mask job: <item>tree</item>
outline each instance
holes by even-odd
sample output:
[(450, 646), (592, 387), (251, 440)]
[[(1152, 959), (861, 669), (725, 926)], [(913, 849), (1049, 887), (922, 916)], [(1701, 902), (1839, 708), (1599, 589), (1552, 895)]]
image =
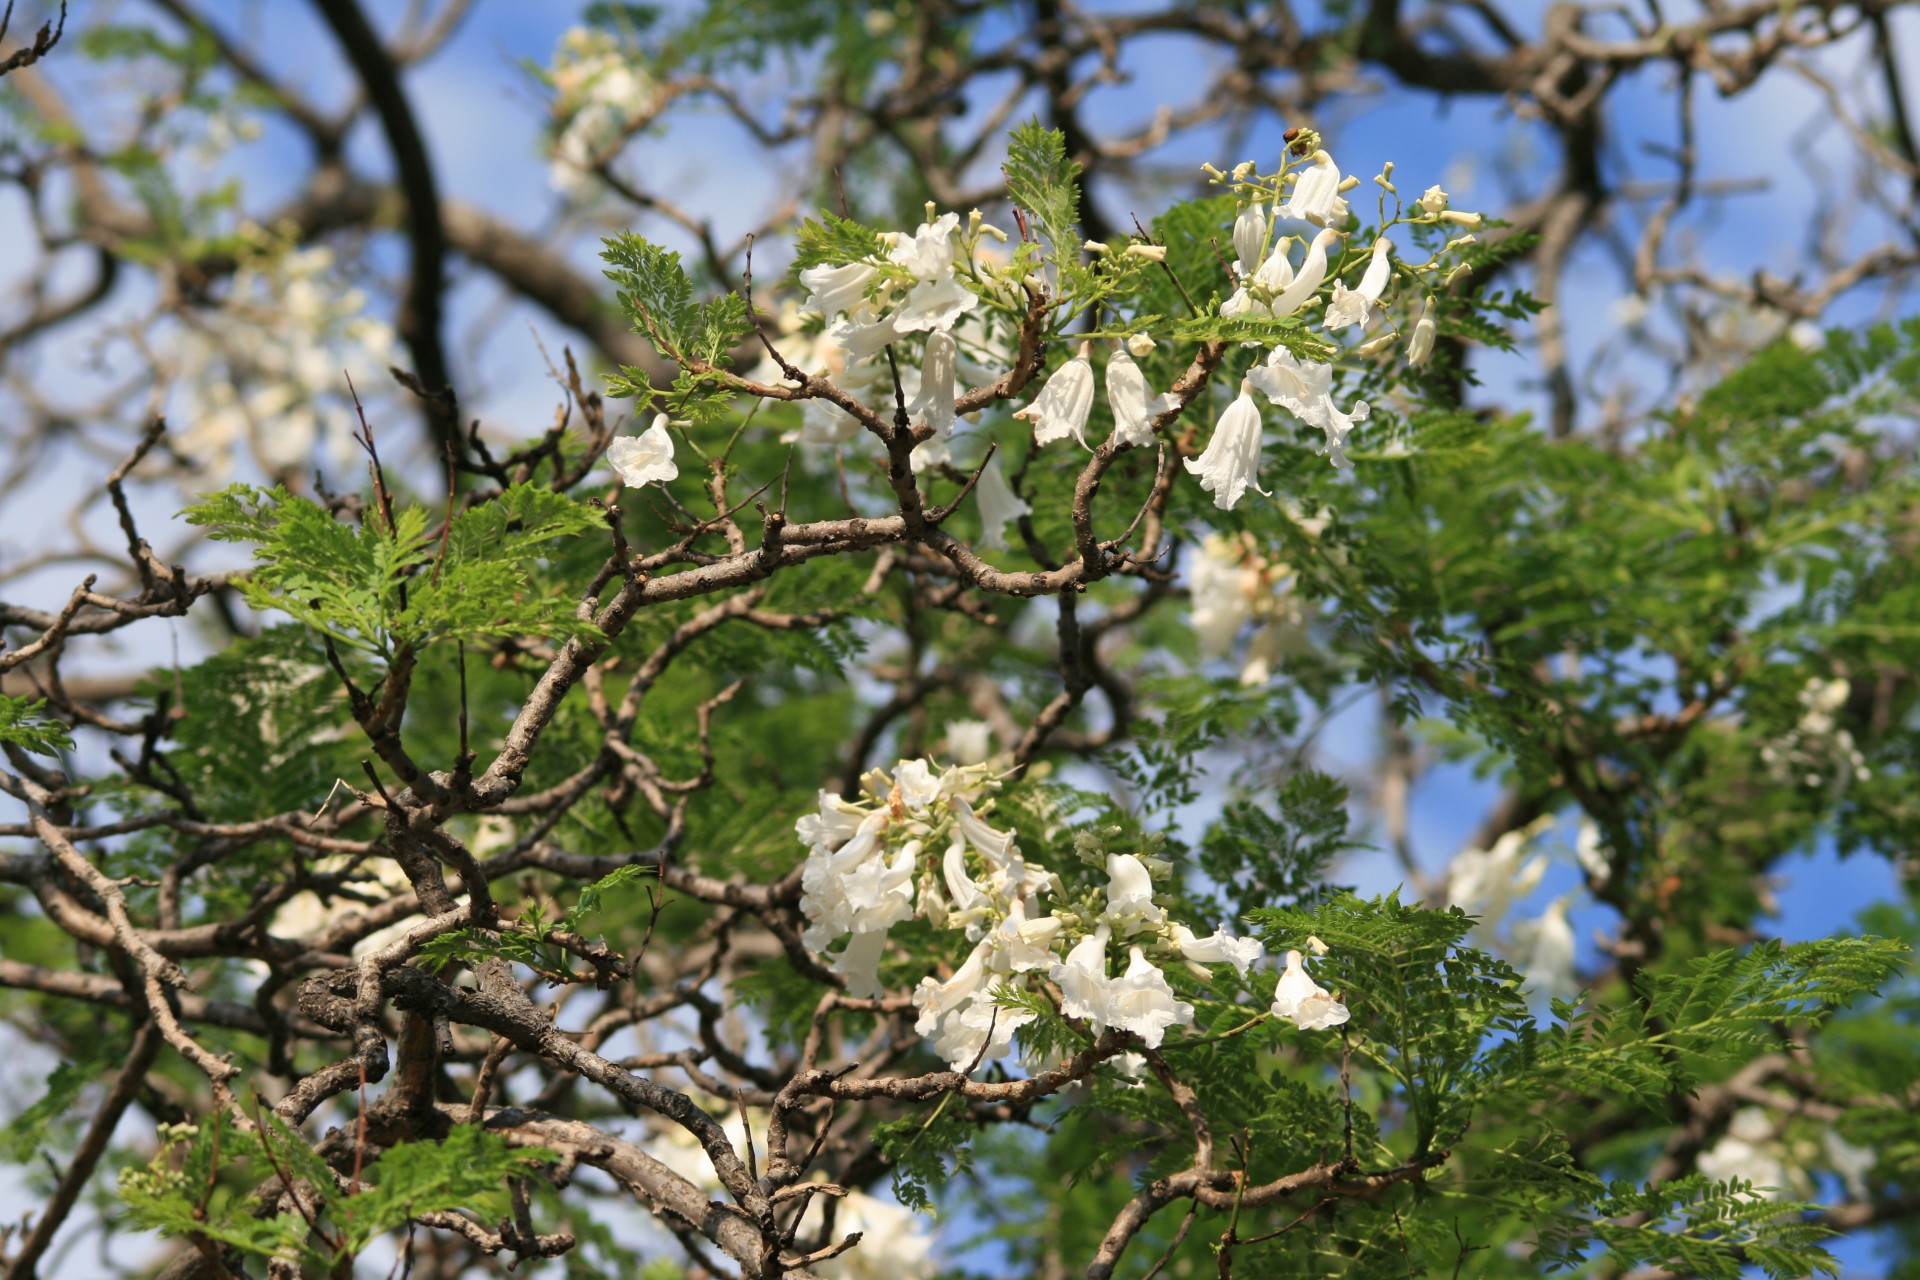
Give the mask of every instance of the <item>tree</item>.
[[(1715, 6), (1672, 23), (1563, 4), (1533, 34), (1489, 4), (1172, 8), (1124, 15), (1062, 6), (592, 5), (538, 69), (559, 215), (546, 235), (448, 193), (410, 73), (460, 35), (459, 2), (382, 32), (349, 0), (312, 9), (353, 81), (336, 109), (277, 52), (182, 2), (55, 16), (5, 67), (6, 173), (39, 250), (9, 325), (8, 595), (1, 607), (1, 979), (13, 1045), (50, 1054), (3, 1131), (32, 1202), (3, 1247), (9, 1280), (49, 1274), (93, 1213), (106, 1269), (184, 1276), (408, 1274), (750, 1275), (1813, 1274), (1867, 1234), (1897, 1270), (1914, 1268), (1914, 726), (1913, 414), (1920, 327), (1907, 313), (1917, 168), (1895, 33), (1909, 6)], [(1805, 212), (1814, 248), (1795, 273), (1747, 271), (1702, 235), (1742, 191), (1703, 161), (1698, 80), (1737, 104), (1785, 75), (1814, 84), (1858, 186)], [(1556, 150), (1502, 208), (1471, 207), (1426, 155), (1356, 159), (1334, 121), (1371, 71), (1417, 96), (1501, 94)], [(478, 420), (480, 361), (455, 355), (456, 261), (567, 328), (552, 424), (531, 433)], [(768, 158), (806, 149), (805, 175), (758, 213), (711, 222), (645, 180), (631, 150), (699, 104), (713, 106)], [(1894, 866), (1905, 883), (1853, 926), (1794, 943), (1769, 935), (1779, 868), (1811, 849)], [(1170, 37), (1202, 91), (1132, 129), (1094, 98)], [(1625, 342), (1582, 341), (1570, 268), (1613, 255), (1633, 290)], [(1678, 122), (1655, 186), (1608, 149), (1638, 128), (1655, 71)], [(254, 130), (307, 151), (273, 206), (222, 151)], [(1436, 863), (1413, 828), (1423, 796), (1490, 798), (1463, 846)], [(13, 518), (76, 473), (74, 531)], [(1356, 884), (1367, 847), (1389, 854), (1398, 888)], [(1529, 418), (1502, 359), (1525, 362), (1546, 412)], [(1343, 767), (1324, 740), (1359, 731), (1372, 757)], [(76, 332), (99, 354), (85, 378), (66, 364)], [(601, 281), (569, 257), (595, 231)]]

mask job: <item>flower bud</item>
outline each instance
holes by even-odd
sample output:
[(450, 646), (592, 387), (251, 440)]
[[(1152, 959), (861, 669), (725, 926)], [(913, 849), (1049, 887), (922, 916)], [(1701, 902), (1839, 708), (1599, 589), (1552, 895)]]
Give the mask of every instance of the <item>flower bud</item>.
[(1354, 349), (1354, 355), (1365, 357), (1374, 355), (1389, 348), (1398, 340), (1398, 335), (1390, 332), (1369, 340), (1361, 344)]
[(1234, 167), (1232, 171), (1232, 177), (1237, 181), (1244, 181), (1255, 169), (1255, 163), (1251, 161), (1244, 161)]
[(1444, 285), (1449, 287), (1471, 274), (1472, 268), (1470, 264), (1462, 263), (1454, 268), (1443, 281)]
[(1137, 358), (1143, 358), (1157, 346), (1156, 342), (1150, 334), (1144, 333), (1136, 333), (1128, 337), (1125, 344), (1130, 354)]
[(1360, 179), (1355, 175), (1349, 175), (1337, 186), (1337, 191), (1344, 193), (1355, 189), (1360, 183)]
[(1439, 185), (1429, 186), (1417, 203), (1419, 208), (1429, 217), (1435, 217), (1447, 208), (1449, 196)]
[(1445, 247), (1448, 251), (1479, 242), (1475, 235), (1468, 233), (1448, 241)]
[(1453, 223), (1468, 227), (1478, 227), (1483, 221), (1482, 215), (1475, 212), (1468, 212), (1447, 210), (1439, 213), (1439, 221)]
[(1083, 250), (1096, 256), (1103, 256), (1111, 252), (1110, 246), (1105, 243), (1089, 239), (1083, 243)]
[(1203, 163), (1200, 167), (1215, 181), (1220, 181), (1225, 179), (1227, 175), (1210, 163)]
[(1409, 366), (1421, 366), (1430, 359), (1435, 341), (1434, 295), (1428, 294), (1408, 345), (1407, 359)]
[(1164, 262), (1166, 257), (1167, 249), (1163, 246), (1141, 243), (1134, 243), (1127, 246), (1126, 254), (1143, 258), (1158, 262)]

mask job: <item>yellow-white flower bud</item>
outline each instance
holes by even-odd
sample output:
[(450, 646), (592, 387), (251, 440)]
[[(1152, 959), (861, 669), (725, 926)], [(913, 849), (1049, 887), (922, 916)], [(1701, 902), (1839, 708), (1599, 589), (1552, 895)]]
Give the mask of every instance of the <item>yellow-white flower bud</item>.
[(1083, 250), (1096, 256), (1103, 256), (1111, 252), (1110, 246), (1106, 243), (1088, 239), (1082, 246)]
[(1151, 335), (1146, 333), (1136, 333), (1128, 337), (1125, 345), (1130, 354), (1137, 358), (1142, 358), (1155, 349), (1157, 344)]
[(1166, 257), (1167, 249), (1163, 246), (1141, 243), (1134, 243), (1127, 246), (1126, 254), (1143, 258), (1158, 262), (1164, 262)]
[(1361, 344), (1354, 349), (1354, 355), (1364, 357), (1375, 355), (1389, 348), (1397, 342), (1399, 335), (1389, 332)]
[(1447, 210), (1439, 213), (1439, 221), (1457, 224), (1468, 227), (1478, 227), (1483, 220), (1482, 214), (1470, 212)]

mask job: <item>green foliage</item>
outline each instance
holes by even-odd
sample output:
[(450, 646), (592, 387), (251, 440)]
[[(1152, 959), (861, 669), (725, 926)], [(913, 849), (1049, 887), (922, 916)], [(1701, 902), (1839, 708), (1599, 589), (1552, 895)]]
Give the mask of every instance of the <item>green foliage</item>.
[(1199, 847), (1198, 865), (1228, 899), (1235, 915), (1243, 917), (1256, 907), (1306, 898), (1321, 886), (1336, 857), (1359, 846), (1348, 834), (1347, 786), (1333, 777), (1313, 770), (1303, 770), (1289, 777), (1269, 803), (1230, 801), (1218, 822), (1208, 829)]
[(934, 1194), (954, 1176), (971, 1165), (969, 1142), (975, 1128), (964, 1105), (956, 1103), (953, 1095), (945, 1095), (924, 1114), (913, 1114), (877, 1125), (871, 1137), (878, 1152), (891, 1168), (893, 1193), (902, 1205), (921, 1212), (931, 1212)]
[[(163, 1128), (164, 1145), (149, 1164), (125, 1169), (118, 1184), (121, 1198), (136, 1223), (167, 1235), (207, 1239), (255, 1257), (306, 1258), (323, 1267), (357, 1256), (376, 1239), (423, 1213), (465, 1209), (491, 1221), (506, 1216), (506, 1182), (559, 1157), (545, 1148), (515, 1148), (475, 1125), (455, 1126), (443, 1141), (406, 1142), (389, 1148), (366, 1171), (357, 1187), (325, 1164), (302, 1136), (263, 1111), (252, 1132), (240, 1130), (225, 1113), (200, 1125)], [(303, 1184), (319, 1206), (310, 1219), (291, 1212), (263, 1218), (246, 1189), (265, 1185)]]
[(576, 618), (571, 600), (536, 589), (530, 571), (547, 542), (588, 532), (603, 523), (601, 516), (582, 502), (524, 483), (455, 514), (440, 540), (430, 533), (431, 514), (422, 506), (400, 506), (390, 526), (371, 516), (355, 527), (338, 521), (324, 508), (281, 487), (269, 491), (234, 485), (187, 509), (184, 517), (221, 541), (253, 543), (256, 566), (239, 584), (246, 601), (257, 609), (282, 611), (337, 642), (386, 658), (443, 640), (480, 640), (528, 635), (558, 638), (592, 634), (592, 625)]
[(73, 749), (74, 743), (67, 725), (44, 715), (46, 700), (0, 694), (0, 744), (12, 745), (37, 754), (52, 756), (56, 751)]
[(885, 246), (879, 232), (856, 221), (822, 210), (816, 219), (805, 219), (794, 232), (795, 271), (821, 265), (840, 266), (884, 256)]
[(730, 362), (726, 353), (753, 332), (744, 299), (730, 290), (697, 305), (693, 300), (693, 285), (680, 263), (680, 256), (630, 232), (603, 239), (602, 259), (608, 264), (603, 273), (616, 284), (618, 302), (634, 323), (637, 331), (652, 340), (663, 356), (678, 362), (696, 361), (720, 367)]
[(82, 1054), (77, 1061), (60, 1063), (47, 1078), (45, 1093), (0, 1128), (0, 1159), (16, 1165), (34, 1161), (50, 1142), (51, 1133), (73, 1107), (87, 1085), (94, 1082), (119, 1054), (119, 1050), (97, 1044), (90, 1053)]
[(1081, 192), (1077, 179), (1082, 166), (1067, 155), (1064, 133), (1056, 129), (1046, 129), (1036, 118), (1014, 128), (1009, 136), (1008, 155), (1003, 169), (1011, 202), (1028, 213), (1049, 249), (1049, 257), (1058, 269), (1063, 293), (1071, 296), (1084, 291), (1087, 273), (1080, 264), (1081, 237), (1079, 223)]
[(1715, 1184), (1697, 1174), (1646, 1190), (1617, 1182), (1585, 1206), (1590, 1218), (1560, 1218), (1543, 1229), (1535, 1257), (1550, 1273), (1578, 1267), (1592, 1242), (1604, 1243), (1612, 1259), (1627, 1267), (1654, 1267), (1715, 1280), (1735, 1280), (1752, 1265), (1774, 1280), (1818, 1274), (1838, 1275), (1837, 1263), (1818, 1243), (1837, 1234), (1830, 1228), (1803, 1219), (1816, 1206), (1764, 1199), (1740, 1181)]

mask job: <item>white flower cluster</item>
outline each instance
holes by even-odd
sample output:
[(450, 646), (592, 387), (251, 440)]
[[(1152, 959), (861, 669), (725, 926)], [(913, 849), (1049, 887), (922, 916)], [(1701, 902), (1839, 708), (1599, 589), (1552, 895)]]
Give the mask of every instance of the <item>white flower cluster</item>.
[[(1000, 1005), (995, 993), (1010, 988), (1033, 991), (1042, 979), (1056, 984), (1063, 1014), (1085, 1020), (1096, 1034), (1110, 1027), (1135, 1033), (1148, 1047), (1159, 1047), (1170, 1027), (1192, 1024), (1193, 1007), (1177, 998), (1160, 965), (1184, 961), (1197, 978), (1211, 977), (1203, 965), (1229, 963), (1243, 976), (1264, 953), (1260, 942), (1218, 931), (1203, 938), (1168, 916), (1154, 889), (1154, 877), (1170, 875), (1171, 866), (1130, 853), (1106, 856), (1107, 883), (1101, 903), (1069, 904), (1060, 877), (1023, 858), (1013, 833), (991, 826), (993, 777), (984, 766), (951, 766), (937, 773), (925, 760), (910, 760), (864, 777), (865, 799), (852, 803), (822, 791), (819, 811), (799, 819), (795, 831), (810, 850), (802, 874), (805, 945), (821, 952), (844, 936), (845, 945), (826, 959), (856, 997), (881, 994), (878, 966), (890, 926), (918, 916), (939, 928), (963, 930), (974, 949), (948, 979), (924, 977), (913, 992), (918, 1030), (956, 1071), (1010, 1054), (1015, 1035), (1034, 1015)], [(1113, 961), (1122, 954), (1126, 962), (1116, 976)]]
[[(1539, 999), (1570, 998), (1581, 989), (1576, 969), (1576, 939), (1568, 916), (1575, 896), (1567, 893), (1555, 898), (1539, 918), (1514, 921), (1503, 940), (1499, 929), (1515, 905), (1539, 887), (1549, 864), (1545, 854), (1527, 855), (1534, 841), (1554, 823), (1550, 816), (1502, 835), (1489, 850), (1469, 848), (1456, 855), (1448, 871), (1447, 892), (1449, 903), (1478, 918), (1471, 935), (1477, 945), (1505, 956), (1523, 974), (1523, 988)], [(1575, 857), (1591, 876), (1605, 877), (1594, 869), (1607, 866), (1598, 853), (1597, 830), (1584, 825)]]
[[(1252, 163), (1240, 165), (1230, 176), (1207, 166), (1216, 183), (1229, 183), (1243, 201), (1233, 227), (1237, 287), (1220, 313), (1284, 319), (1302, 311), (1324, 290), (1351, 212), (1344, 194), (1359, 182), (1343, 176), (1330, 154), (1316, 147), (1302, 164), (1266, 178), (1253, 173)], [(1336, 468), (1350, 467), (1345, 448), (1354, 424), (1368, 417), (1370, 404), (1360, 400), (1343, 410), (1332, 397), (1333, 365), (1300, 358), (1279, 345), (1243, 379), (1238, 395), (1221, 415), (1205, 452), (1183, 463), (1222, 509), (1233, 509), (1248, 488), (1264, 494), (1256, 479), (1262, 441), (1256, 391), (1325, 438), (1322, 452)], [(1328, 334), (1372, 324), (1395, 273), (1392, 241), (1382, 234), (1371, 244), (1356, 284), (1334, 277), (1320, 326)], [(1400, 223), (1479, 226), (1481, 215), (1449, 210), (1446, 192), (1431, 186), (1409, 213), (1384, 221), (1383, 230)], [(1407, 360), (1417, 367), (1430, 358), (1435, 338), (1434, 293), (1428, 292), (1408, 340)], [(1440, 273), (1443, 258), (1476, 240), (1470, 233), (1456, 238), (1425, 264), (1398, 263), (1399, 273), (1415, 280)], [(1302, 236), (1271, 234), (1289, 220), (1316, 227), (1297, 265), (1292, 254)], [(1362, 342), (1353, 350), (1364, 357), (1380, 353), (1397, 339), (1392, 332)], [(1395, 196), (1390, 163), (1374, 181), (1386, 196)], [(1445, 275), (1448, 282), (1469, 268), (1460, 263)]]
[[(981, 252), (985, 241), (1005, 242), (1005, 232), (984, 222), (975, 210), (963, 226), (957, 213), (938, 214), (929, 202), (925, 220), (913, 233), (883, 232), (881, 253), (843, 265), (820, 264), (802, 270), (798, 276), (810, 293), (801, 307), (830, 321), (819, 348), (800, 367), (816, 361), (839, 366), (841, 387), (870, 397), (891, 398), (894, 365), (881, 358), (886, 349), (926, 334), (916, 359), (899, 360), (902, 392), (913, 426), (931, 428), (934, 434), (915, 448), (911, 462), (916, 472), (951, 462), (950, 443), (956, 428), (955, 404), (964, 377), (983, 382), (992, 376), (968, 359), (969, 352), (1004, 361), (1007, 353), (998, 347), (977, 312), (983, 291), (1005, 294), (1010, 285), (995, 274)], [(834, 443), (851, 438), (858, 425), (836, 407), (810, 408), (800, 438)]]
[[(187, 424), (178, 441), (183, 452), (204, 462), (213, 478), (227, 473), (236, 449), (248, 443), (271, 472), (306, 469), (322, 433), (324, 407), (347, 404), (347, 376), (362, 393), (390, 384), (385, 371), (393, 357), (394, 332), (384, 323), (365, 314), (365, 293), (336, 283), (332, 250), (322, 245), (289, 252), (265, 231), (253, 229), (259, 250), (244, 257), (219, 308), (181, 311), (182, 327), (161, 344), (161, 364), (190, 399), (173, 417)], [(341, 430), (328, 439), (335, 462), (345, 462), (352, 453), (350, 434)]]
[(574, 27), (562, 34), (547, 76), (555, 91), (552, 113), (557, 124), (551, 147), (550, 182), (552, 188), (580, 200), (597, 191), (591, 171), (608, 158), (608, 151), (646, 125), (663, 105), (658, 87), (610, 33)]
[(1851, 780), (1866, 781), (1873, 775), (1849, 730), (1839, 725), (1836, 717), (1851, 695), (1851, 683), (1843, 677), (1827, 680), (1808, 678), (1798, 697), (1804, 712), (1794, 728), (1780, 738), (1761, 747), (1760, 754), (1775, 782), (1793, 782), (1816, 788), (1830, 781), (1837, 792)]
[(1255, 550), (1250, 534), (1231, 537), (1215, 534), (1205, 538), (1186, 567), (1193, 623), (1203, 658), (1216, 659), (1229, 656), (1242, 629), (1249, 623), (1258, 624), (1249, 643), (1240, 676), (1242, 685), (1265, 684), (1278, 661), (1305, 648), (1310, 611), (1306, 601), (1288, 588), (1293, 572), (1286, 564), (1269, 561)]

